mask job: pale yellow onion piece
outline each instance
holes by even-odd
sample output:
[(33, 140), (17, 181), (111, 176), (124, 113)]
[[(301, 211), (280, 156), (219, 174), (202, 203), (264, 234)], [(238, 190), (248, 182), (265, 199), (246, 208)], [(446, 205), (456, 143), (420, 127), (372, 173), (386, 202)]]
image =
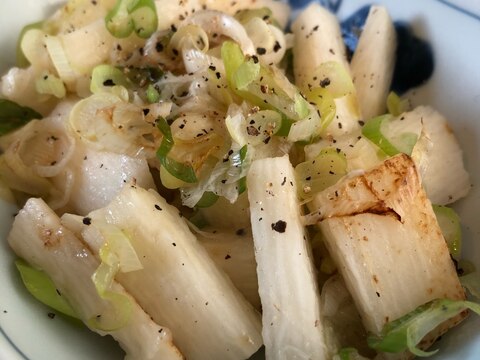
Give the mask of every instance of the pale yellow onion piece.
[[(5, 178), (10, 187), (34, 195), (41, 195), (47, 198), (52, 208), (56, 209), (64, 205), (68, 200), (72, 183), (72, 176), (65, 168), (73, 154), (75, 143), (73, 137), (63, 129), (63, 125), (58, 123), (54, 117), (40, 121), (34, 120), (21, 131), (17, 139), (5, 152), (1, 166), (7, 166)], [(46, 178), (54, 178), (49, 180)]]
[(32, 66), (24, 69), (13, 67), (1, 78), (0, 85), (0, 92), (2, 96), (23, 106), (27, 106), (43, 114), (48, 114), (55, 106), (58, 101), (58, 99), (52, 96), (39, 94), (36, 90), (35, 84), (35, 80), (43, 69), (38, 69)]
[(278, 64), (282, 59), (286, 50), (285, 34), (279, 29), (263, 20), (258, 17), (254, 17), (247, 23), (244, 26), (256, 49), (262, 48), (266, 50), (265, 54), (257, 54), (262, 61), (267, 64)]
[(99, 20), (70, 32), (58, 36), (70, 65), (74, 71), (83, 74), (89, 74), (96, 65), (107, 62), (112, 48), (114, 39), (109, 33), (106, 28), (104, 19), (100, 18)]
[(38, 175), (31, 167), (25, 165), (18, 153), (17, 149), (20, 144), (20, 141), (15, 141), (12, 145), (0, 158), (0, 167), (3, 179), (11, 189), (12, 189), (38, 196), (46, 196), (49, 192), (52, 185), (50, 181), (47, 179)]
[(186, 185), (187, 184), (183, 181), (179, 179), (174, 176), (162, 166), (160, 166), (160, 179), (163, 186), (168, 189), (177, 189)]
[[(269, 50), (272, 49), (275, 43), (275, 37), (267, 23), (259, 17), (254, 17), (244, 25), (245, 30), (252, 41), (256, 49), (260, 47), (264, 48)], [(263, 55), (259, 54), (260, 58)]]
[[(74, 133), (91, 146), (98, 150), (105, 150), (121, 154), (123, 153), (132, 156), (144, 156), (148, 153), (156, 150), (157, 146), (155, 140), (159, 135), (159, 131), (155, 131), (155, 127), (145, 121), (143, 117), (142, 108), (124, 102), (118, 97), (109, 93), (99, 93), (78, 102), (71, 111), (69, 121), (71, 127)], [(152, 139), (144, 135), (154, 135)]]
[(45, 46), (45, 40), (48, 35), (43, 31), (39, 29), (29, 29), (24, 35), (21, 41), (21, 49), (26, 59), (36, 68), (49, 69), (54, 70), (53, 64), (50, 58), (47, 50)]
[(314, 70), (309, 81), (309, 88), (321, 87), (327, 89), (334, 98), (337, 98), (353, 94), (355, 94), (355, 89), (350, 75), (348, 71), (341, 63), (333, 61), (328, 61), (321, 64)]
[(197, 11), (185, 20), (183, 24), (194, 24), (200, 26), (208, 34), (217, 34), (217, 36), (223, 35), (231, 38), (239, 44), (244, 54), (249, 55), (255, 54), (254, 46), (243, 26), (234, 18), (228, 14), (213, 10)]
[(285, 28), (290, 18), (290, 14), (291, 10), (290, 6), (286, 3), (274, 0), (245, 0), (229, 1), (207, 0), (201, 0), (200, 3), (204, 4), (209, 9), (221, 11), (233, 15), (238, 11), (244, 9), (255, 9), (265, 7), (271, 8), (273, 14), (273, 18), (278, 21), (281, 27)]
[(39, 94), (43, 94), (52, 95), (58, 98), (63, 98), (66, 94), (66, 90), (63, 81), (56, 76), (48, 72), (44, 72), (36, 79), (35, 84), (36, 89)]
[(52, 209), (56, 210), (64, 208), (70, 200), (75, 180), (76, 180), (75, 175), (71, 169), (67, 168), (58, 175), (51, 179), (54, 186), (51, 190), (48, 200), (48, 204)]
[(209, 41), (208, 36), (204, 30), (200, 26), (193, 24), (187, 24), (187, 25), (180, 27), (173, 35), (170, 40), (168, 47), (171, 51), (175, 49), (180, 52), (185, 49), (189, 49), (193, 48), (205, 53), (209, 48)]
[(50, 57), (59, 76), (66, 84), (68, 88), (68, 86), (73, 86), (75, 80), (78, 75), (73, 69), (63, 47), (61, 40), (55, 36), (51, 36), (47, 35), (44, 39), (45, 44)]

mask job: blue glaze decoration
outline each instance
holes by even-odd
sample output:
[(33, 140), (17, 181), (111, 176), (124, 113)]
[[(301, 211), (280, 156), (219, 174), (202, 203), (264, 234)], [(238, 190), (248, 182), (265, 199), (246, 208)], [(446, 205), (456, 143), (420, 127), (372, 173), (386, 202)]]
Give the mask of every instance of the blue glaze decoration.
[(396, 93), (401, 94), (412, 88), (423, 84), (430, 78), (434, 70), (434, 55), (431, 45), (426, 41), (415, 36), (411, 28), (408, 24), (400, 22), (395, 22), (395, 26), (397, 37), (397, 46), (396, 63), (391, 88)]
[(366, 5), (355, 12), (346, 19), (341, 22), (341, 29), (343, 38), (347, 49), (349, 54), (353, 54), (358, 44), (358, 40), (360, 35), (362, 31), (368, 15), (370, 9), (370, 5)]
[[(317, 0), (318, 3), (332, 12), (335, 13), (337, 12), (342, 2), (342, 0)], [(288, 2), (293, 9), (300, 9), (308, 5), (308, 4), (312, 2), (312, 0), (289, 0)]]
[[(397, 42), (396, 61), (391, 88), (395, 93), (402, 94), (412, 88), (420, 85), (427, 81), (433, 73), (434, 67), (434, 58), (432, 48), (428, 42), (417, 37), (408, 24), (400, 22), (395, 22), (394, 24), (397, 36)], [(347, 50), (347, 54), (350, 58), (358, 44), (358, 40), (368, 16), (370, 5), (367, 5), (356, 11), (341, 23), (342, 34)]]

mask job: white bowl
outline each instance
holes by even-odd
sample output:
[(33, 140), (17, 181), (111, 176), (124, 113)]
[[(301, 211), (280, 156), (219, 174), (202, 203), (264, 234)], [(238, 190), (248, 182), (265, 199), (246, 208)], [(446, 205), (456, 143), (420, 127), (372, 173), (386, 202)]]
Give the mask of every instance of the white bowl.
[[(417, 35), (431, 42), (435, 58), (435, 73), (425, 86), (416, 90), (413, 98), (415, 103), (432, 105), (446, 115), (464, 150), (466, 166), (472, 177), (473, 187), (468, 197), (458, 202), (455, 207), (461, 216), (464, 234), (464, 257), (480, 267), (480, 222), (478, 218), (480, 211), (480, 165), (477, 160), (480, 153), (480, 71), (477, 64), (480, 60), (480, 5), (471, 0), (451, 0), (457, 7), (451, 5), (446, 1), (425, 0), (421, 1), (408, 1), (383, 0), (375, 2), (386, 5), (394, 20), (405, 20), (412, 24)], [(0, 200), (0, 360), (28, 359), (39, 360), (121, 359), (124, 355), (113, 340), (95, 335), (85, 328), (71, 323), (60, 316), (51, 319), (48, 315), (50, 310), (32, 298), (23, 287), (13, 264), (14, 257), (9, 250), (5, 240), (16, 209)], [(0, 72), (4, 72), (13, 62), (17, 35), (24, 24), (36, 21), (51, 13), (61, 0), (0, 0)], [(434, 359), (480, 359), (480, 320), (473, 315), (434, 346), (442, 349)], [(340, 7), (339, 15), (342, 19), (370, 1), (363, 0), (345, 0)], [(477, 8), (466, 11), (458, 6), (472, 6)]]

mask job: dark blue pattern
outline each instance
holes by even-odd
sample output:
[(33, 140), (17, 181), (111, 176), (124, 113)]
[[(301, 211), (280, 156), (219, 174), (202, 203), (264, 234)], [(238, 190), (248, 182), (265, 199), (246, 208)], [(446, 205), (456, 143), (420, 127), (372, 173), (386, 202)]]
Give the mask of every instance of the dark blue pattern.
[[(328, 9), (332, 12), (336, 13), (341, 5), (342, 1), (343, 0), (316, 0), (319, 4)], [(291, 0), (289, 1), (288, 1), (291, 7), (295, 9), (301, 9), (313, 1), (311, 0)]]
[[(401, 95), (411, 88), (417, 87), (427, 81), (433, 73), (434, 65), (434, 60), (432, 48), (428, 42), (415, 36), (411, 28), (405, 23), (396, 22), (395, 27), (397, 35), (397, 46), (396, 61), (391, 89)], [(369, 12), (370, 4), (356, 11), (341, 23), (342, 35), (350, 57), (353, 53), (358, 45), (358, 40), (363, 28)]]

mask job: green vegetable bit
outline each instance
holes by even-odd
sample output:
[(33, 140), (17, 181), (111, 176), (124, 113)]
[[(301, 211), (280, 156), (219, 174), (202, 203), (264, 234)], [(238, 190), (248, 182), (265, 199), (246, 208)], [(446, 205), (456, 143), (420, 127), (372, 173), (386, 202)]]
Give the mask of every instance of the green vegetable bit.
[(44, 304), (61, 313), (74, 318), (79, 319), (79, 318), (65, 299), (56, 288), (54, 283), (46, 273), (40, 270), (34, 268), (22, 260), (16, 260), (15, 264), (19, 272), (26, 289), (30, 292), (31, 295)]
[(33, 119), (40, 119), (44, 117), (34, 110), (28, 107), (21, 106), (14, 102), (6, 99), (0, 99), (0, 136), (6, 134), (23, 126)]
[(158, 29), (158, 19), (154, 0), (118, 0), (114, 8), (109, 12), (105, 18), (105, 23), (108, 30), (112, 35), (118, 38), (123, 38), (128, 37), (134, 31), (140, 38), (148, 38)]
[(184, 164), (177, 161), (168, 156), (168, 154), (173, 147), (174, 146), (174, 142), (170, 127), (167, 122), (164, 118), (159, 118), (157, 124), (158, 129), (162, 132), (163, 136), (162, 142), (156, 154), (157, 158), (159, 159), (161, 164), (170, 174), (179, 179), (185, 182), (189, 183), (193, 183), (197, 182), (197, 178), (194, 169), (189, 165)]
[(411, 312), (394, 321), (387, 323), (382, 330), (381, 335), (371, 335), (367, 340), (370, 347), (379, 351), (393, 353), (398, 353), (408, 350), (413, 354), (419, 356), (429, 356), (435, 354), (438, 350), (426, 352), (416, 347), (424, 337), (426, 335), (442, 323), (468, 309), (469, 309), (480, 315), (480, 305), (470, 301), (457, 301), (446, 299), (437, 299), (420, 306)]

